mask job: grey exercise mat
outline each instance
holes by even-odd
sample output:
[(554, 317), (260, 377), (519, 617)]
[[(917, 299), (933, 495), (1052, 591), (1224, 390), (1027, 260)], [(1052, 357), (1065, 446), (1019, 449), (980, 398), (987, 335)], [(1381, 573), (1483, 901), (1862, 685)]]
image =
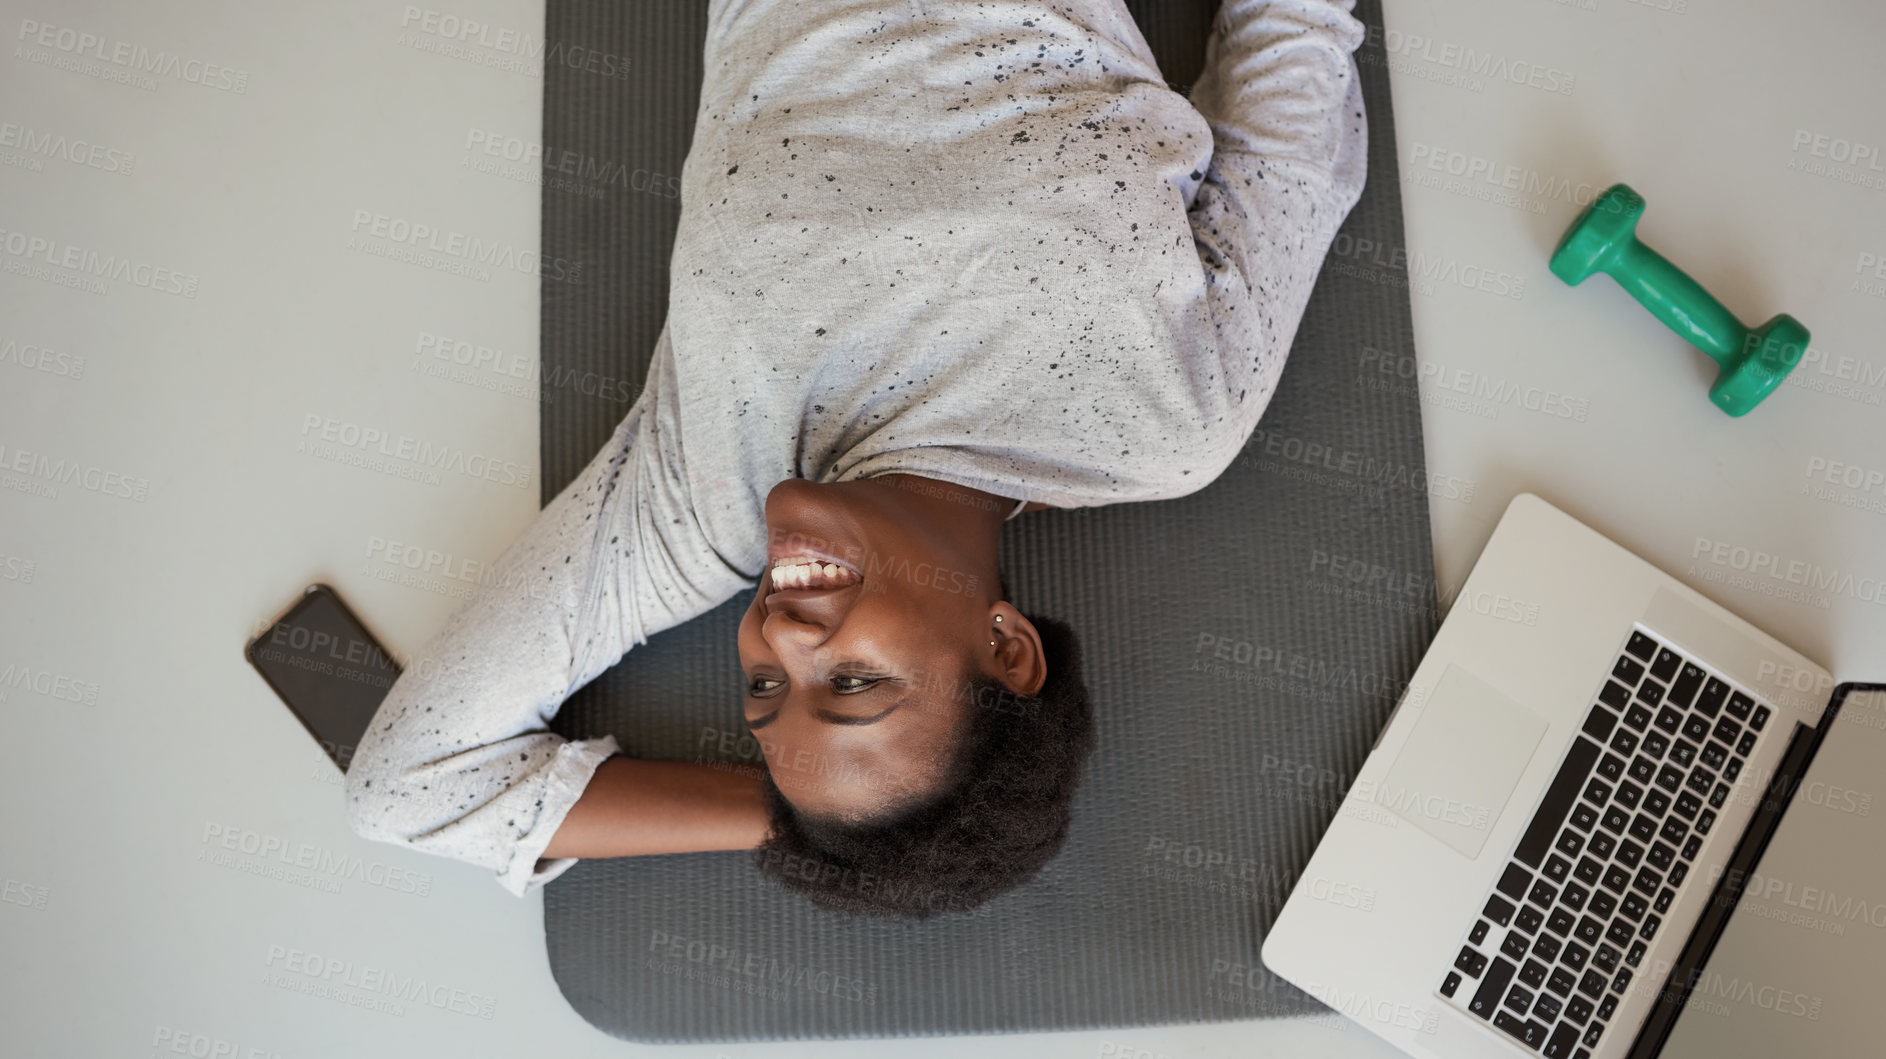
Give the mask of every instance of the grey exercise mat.
[[(1366, 44), (1361, 65), (1369, 126), (1369, 181), (1314, 292), (1276, 395), (1244, 453), (1214, 485), (1180, 500), (1028, 514), (1003, 528), (1003, 566), (1018, 608), (1068, 620), (1082, 640), (1098, 735), (1065, 851), (1032, 883), (976, 910), (915, 924), (857, 919), (825, 912), (767, 882), (741, 853), (582, 861), (545, 890), (546, 936), (553, 973), (572, 1007), (602, 1031), (632, 1041), (682, 1041), (903, 1036), (1094, 1028), (1307, 1014), (1322, 1007), (1260, 966), (1262, 938), (1437, 627), (1419, 397), (1392, 368), (1414, 357), (1405, 270), (1378, 265), (1407, 256), (1355, 250), (1403, 246), (1393, 123), (1380, 47)], [(705, 3), (670, 0), (604, 4), (550, 0), (545, 39), (627, 59), (625, 80), (546, 62), (545, 159), (577, 159), (544, 176), (543, 255), (582, 263), (582, 283), (543, 283), (543, 499), (553, 498), (603, 444), (639, 389), (666, 312), (667, 266), (679, 208), (668, 181), (685, 159), (701, 78)], [(610, 732), (633, 757), (758, 761), (742, 725), (735, 632), (746, 596), (653, 639), (567, 702), (552, 727), (575, 739)], [(1184, 90), (1198, 70), (1216, 0), (1128, 2), (1174, 87)], [(1365, 0), (1357, 14), (1379, 30), (1379, 3)]]

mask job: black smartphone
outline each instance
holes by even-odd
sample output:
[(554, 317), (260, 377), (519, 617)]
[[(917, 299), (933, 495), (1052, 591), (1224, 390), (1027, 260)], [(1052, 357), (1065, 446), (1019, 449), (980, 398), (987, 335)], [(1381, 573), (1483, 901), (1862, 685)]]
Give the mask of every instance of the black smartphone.
[(245, 656), (344, 774), (360, 739), (401, 670), (332, 587), (319, 583), (309, 586), (299, 600), (245, 648)]

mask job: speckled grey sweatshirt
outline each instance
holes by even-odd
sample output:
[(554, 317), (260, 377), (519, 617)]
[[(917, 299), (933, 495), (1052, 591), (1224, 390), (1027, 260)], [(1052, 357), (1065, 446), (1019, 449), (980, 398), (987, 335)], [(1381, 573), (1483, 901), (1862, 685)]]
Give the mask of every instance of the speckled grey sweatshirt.
[(360, 835), (487, 867), (506, 890), (521, 897), (575, 863), (540, 855), (601, 761), (620, 749), (612, 736), (570, 742), (546, 729), (563, 702), (636, 645), (755, 586), (765, 563), (764, 496), (789, 476), (829, 483), (906, 472), (1063, 508), (1177, 497), (1205, 487), (1237, 456), (1270, 399), (1324, 254), (1364, 182), (1365, 121), (1352, 53), (1364, 35), (1346, 0), (1225, 0), (1189, 101), (1169, 88), (1121, 0), (711, 0), (702, 100), (684, 173), (667, 320), (643, 391), (604, 447), (496, 563), (497, 588), (465, 602), (411, 662), (373, 718), (346, 776), (349, 820)]

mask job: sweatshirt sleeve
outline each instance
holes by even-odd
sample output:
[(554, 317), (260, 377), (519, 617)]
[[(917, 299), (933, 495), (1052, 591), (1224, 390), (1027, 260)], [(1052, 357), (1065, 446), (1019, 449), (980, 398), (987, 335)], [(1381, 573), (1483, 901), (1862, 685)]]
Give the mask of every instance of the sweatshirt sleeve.
[(569, 869), (575, 858), (543, 860), (541, 854), (603, 760), (621, 749), (610, 735), (570, 742), (546, 728), (565, 700), (651, 635), (710, 610), (754, 582), (727, 565), (701, 536), (674, 453), (664, 452), (662, 349), (643, 392), (587, 467), (555, 497), (487, 572), (480, 587), (409, 661), (382, 701), (353, 755), (345, 780), (349, 824), (359, 836), (487, 867), (506, 891), (521, 897)]
[(1205, 66), (1189, 97), (1213, 132), (1213, 160), (1187, 212), (1206, 279), (1206, 292), (1227, 387), (1241, 427), (1229, 460), (1250, 436), (1275, 389), (1307, 302), (1337, 230), (1360, 196), (1366, 173), (1366, 122), (1354, 52), (1364, 38), (1364, 26), (1349, 13), (1355, 0), (1223, 0), (1208, 41)]

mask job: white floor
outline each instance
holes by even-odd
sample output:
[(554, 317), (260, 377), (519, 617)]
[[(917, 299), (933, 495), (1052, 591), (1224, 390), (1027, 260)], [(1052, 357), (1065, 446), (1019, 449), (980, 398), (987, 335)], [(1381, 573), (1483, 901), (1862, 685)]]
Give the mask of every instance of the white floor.
[[(345, 827), (336, 772), (242, 659), (242, 643), (310, 581), (333, 582), (400, 654), (415, 649), (455, 606), (450, 577), (403, 578), (400, 560), (415, 548), (458, 563), (494, 558), (537, 511), (537, 406), (499, 369), (435, 377), (441, 336), (535, 362), (539, 187), (471, 166), (474, 142), (539, 139), (541, 5), (531, 0), (480, 0), (445, 9), (352, 2), (293, 6), (0, 2), (0, 437), (0, 914), (0, 1050), (8, 1055), (425, 1056), (664, 1054), (743, 1057), (883, 1054), (883, 1043), (640, 1049), (601, 1035), (569, 1010), (546, 967), (540, 901), (509, 898), (480, 870), (360, 841)], [(1607, 121), (1635, 120), (1603, 87), (1611, 34), (1684, 36), (1723, 22), (1633, 1), (1486, 3), (1436, 0), (1390, 11), (1390, 24), (1577, 69), (1579, 100), (1610, 100)], [(1389, 1052), (1359, 1026), (1311, 1021), (898, 1043), (898, 1055), (1019, 1057), (1380, 1056)], [(1469, 416), (1434, 412), (1428, 435), (1436, 469), (1481, 484), (1474, 503), (1435, 501), (1441, 582), (1458, 584), (1508, 496), (1600, 432), (1565, 436), (1538, 416), (1506, 415), (1504, 430), (1542, 439), (1503, 464)], [(1515, 238), (1505, 253), (1543, 296), (1499, 307), (1518, 315), (1601, 296), (1544, 289), (1543, 253), (1576, 206), (1552, 201), (1542, 218), (1434, 190), (1409, 190), (1409, 249), (1478, 260), (1454, 220)], [(1469, 92), (1399, 36), (1387, 41), (1407, 187), (1411, 153), (1497, 110), (1514, 122), (1553, 100), (1535, 86), (1498, 80)], [(1804, 185), (1866, 224), (1822, 238), (1820, 284), (1840, 356), (1872, 357), (1885, 294), (1844, 293), (1856, 254), (1886, 256), (1878, 188), (1824, 180)], [(1770, 595), (1717, 595), (1824, 660), (1859, 662), (1862, 629), (1845, 600), (1811, 613)], [(1810, 129), (1792, 157), (1813, 158), (1817, 141), (1886, 143), (1877, 120), (1849, 90), (1809, 79), (1790, 88), (1801, 107), (1837, 107), (1825, 122), (1771, 114), (1769, 125)], [(1451, 367), (1492, 352), (1461, 340), (1487, 292), (1447, 289), (1415, 299), (1424, 363), (1440, 349)], [(410, 460), (366, 460), (345, 439), (377, 431), (388, 442), (462, 453), (459, 469), (413, 479)], [(1878, 536), (1878, 515), (1849, 503), (1815, 507), (1835, 558)], [(1796, 305), (1796, 289), (1762, 271), (1726, 292), (1746, 319)], [(1652, 557), (1684, 558), (1694, 536), (1652, 532), (1620, 507), (1604, 525)], [(1853, 400), (1813, 393), (1807, 416), (1877, 406), (1881, 375), (1860, 373)], [(1763, 71), (1714, 62), (1687, 91), (1696, 106), (1722, 83)], [(364, 981), (423, 979), (428, 989), (394, 1009)], [(1768, 185), (1793, 180), (1785, 136), (1760, 156)], [(1878, 26), (1839, 45), (1856, 77)], [(1758, 224), (1721, 253), (1786, 241)], [(1619, 329), (1653, 326), (1613, 299), (1603, 303)], [(1599, 401), (1601, 383), (1573, 378), (1568, 388)], [(492, 256), (467, 266), (473, 239)]]

